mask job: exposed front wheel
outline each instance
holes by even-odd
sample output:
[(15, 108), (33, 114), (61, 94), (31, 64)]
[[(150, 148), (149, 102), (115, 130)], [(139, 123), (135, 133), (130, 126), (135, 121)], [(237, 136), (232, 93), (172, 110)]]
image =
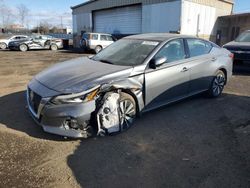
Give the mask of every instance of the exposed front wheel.
[(210, 88), (208, 92), (208, 95), (211, 97), (217, 97), (221, 95), (223, 91), (224, 87), (226, 83), (226, 77), (224, 72), (220, 70), (216, 73), (216, 75), (213, 80), (211, 84)]
[(24, 52), (28, 51), (28, 46), (24, 44), (23, 44), (19, 46), (20, 51)]
[(136, 104), (134, 98), (130, 95), (126, 93), (120, 92), (122, 93), (108, 93), (104, 96), (103, 103), (99, 110), (97, 114), (98, 126), (98, 135), (102, 135), (101, 136), (105, 135), (124, 131), (131, 127), (132, 124), (136, 116)]
[(2, 49), (6, 49), (7, 48), (7, 44), (3, 43), (0, 43), (0, 48)]
[(130, 128), (136, 116), (136, 104), (132, 96), (126, 93), (121, 93), (120, 101), (119, 103), (120, 109), (120, 113), (121, 131), (128, 129), (129, 128)]

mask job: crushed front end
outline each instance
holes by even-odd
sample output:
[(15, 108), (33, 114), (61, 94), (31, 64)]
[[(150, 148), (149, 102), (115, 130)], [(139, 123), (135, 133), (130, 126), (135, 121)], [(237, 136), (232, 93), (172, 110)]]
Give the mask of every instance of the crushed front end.
[(29, 111), (35, 122), (42, 126), (43, 130), (46, 132), (63, 136), (71, 137), (76, 138), (86, 138), (92, 136), (93, 131), (90, 125), (91, 114), (95, 111), (96, 107), (95, 100), (90, 101), (82, 103), (57, 104), (53, 103), (53, 99), (60, 94), (56, 91), (50, 89), (46, 87), (37, 81), (33, 79), (28, 86), (27, 91), (27, 102)]

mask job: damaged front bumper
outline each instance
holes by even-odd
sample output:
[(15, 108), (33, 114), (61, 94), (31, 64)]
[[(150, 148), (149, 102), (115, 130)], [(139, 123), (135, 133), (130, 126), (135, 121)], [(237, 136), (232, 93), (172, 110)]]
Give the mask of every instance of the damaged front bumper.
[(44, 131), (50, 133), (68, 137), (77, 138), (85, 138), (90, 137), (90, 130), (89, 122), (90, 124), (91, 114), (96, 110), (96, 105), (94, 100), (89, 102), (78, 104), (67, 104), (55, 105), (50, 103), (50, 98), (42, 98), (38, 99), (37, 95), (32, 89), (28, 88), (26, 98), (27, 96), (27, 102), (29, 111), (32, 117), (35, 121), (38, 124), (42, 127)]

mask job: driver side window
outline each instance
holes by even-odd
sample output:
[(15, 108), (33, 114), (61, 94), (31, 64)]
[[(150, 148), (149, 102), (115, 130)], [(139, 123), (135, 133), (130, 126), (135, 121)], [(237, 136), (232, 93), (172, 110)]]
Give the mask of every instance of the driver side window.
[(183, 39), (176, 39), (169, 42), (156, 54), (155, 59), (163, 57), (166, 57), (167, 59), (167, 63), (176, 61), (180, 60), (185, 59), (186, 55), (185, 56), (184, 44)]

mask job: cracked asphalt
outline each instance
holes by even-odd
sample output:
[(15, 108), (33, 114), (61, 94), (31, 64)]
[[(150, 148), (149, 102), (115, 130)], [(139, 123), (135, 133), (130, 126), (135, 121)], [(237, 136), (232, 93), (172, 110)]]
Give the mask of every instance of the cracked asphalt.
[(146, 113), (141, 117), (137, 119), (133, 127), (124, 133), (109, 137), (73, 140), (45, 133), (36, 125), (29, 116), (26, 108), (25, 97), (26, 83), (37, 73), (55, 63), (84, 55), (75, 51), (30, 51), (26, 53), (5, 51), (0, 51), (0, 155), (0, 187), (116, 187), (199, 187), (203, 188), (218, 187), (233, 188), (237, 187), (250, 188), (250, 72), (245, 67), (236, 72), (226, 87), (222, 97), (215, 99), (209, 99), (201, 95), (196, 96), (168, 106)]

